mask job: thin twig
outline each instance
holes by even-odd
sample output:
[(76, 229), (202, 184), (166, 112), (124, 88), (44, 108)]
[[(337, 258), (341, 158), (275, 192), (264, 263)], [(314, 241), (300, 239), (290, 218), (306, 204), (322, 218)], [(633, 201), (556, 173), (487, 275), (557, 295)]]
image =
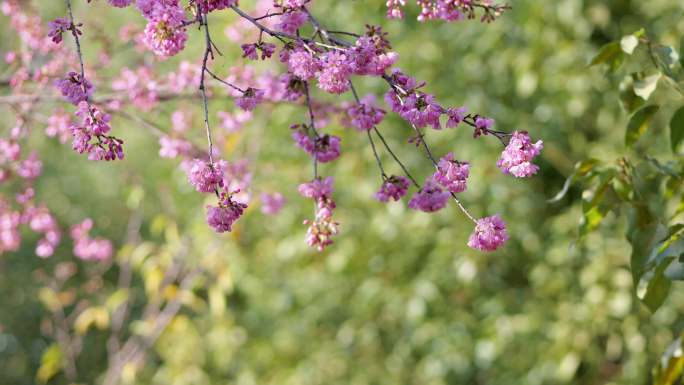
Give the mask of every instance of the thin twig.
[(198, 17), (200, 21), (200, 27), (204, 26), (205, 36), (205, 50), (202, 63), (202, 69), (200, 79), (199, 90), (203, 100), (204, 118), (205, 128), (207, 140), (209, 164), (213, 166), (213, 141), (209, 121), (208, 99), (205, 86), (205, 75), (207, 72), (207, 68), (209, 57), (213, 57), (212, 45), (208, 27), (208, 22), (207, 15), (202, 13), (201, 8), (198, 3), (197, 6)]
[[(315, 136), (314, 140), (315, 146), (320, 138), (320, 136), (315, 126), (315, 119), (310, 95), (309, 86), (308, 82), (304, 81), (304, 87), (305, 91), (306, 103), (308, 108), (309, 118), (310, 121), (309, 126), (312, 130)], [(318, 156), (314, 151), (313, 157), (314, 179), (318, 179)]]
[[(373, 139), (370, 133), (370, 130), (366, 130), (367, 136), (373, 152), (375, 158), (381, 173), (381, 176), (383, 180), (387, 179), (387, 176), (385, 172), (383, 167), (382, 162), (379, 156)], [(357, 104), (360, 104), (360, 100), (357, 92), (351, 80), (349, 81), (351, 90)]]

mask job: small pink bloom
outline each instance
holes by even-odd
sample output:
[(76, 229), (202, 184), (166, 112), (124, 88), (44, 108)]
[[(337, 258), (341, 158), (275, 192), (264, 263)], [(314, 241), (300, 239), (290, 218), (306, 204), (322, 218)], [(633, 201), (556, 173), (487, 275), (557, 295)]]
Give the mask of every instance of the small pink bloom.
[(193, 159), (187, 171), (188, 180), (195, 188), (199, 192), (208, 193), (213, 192), (223, 185), (223, 173), (221, 165), (216, 163), (212, 165), (205, 161), (198, 159)]
[(421, 189), (417, 192), (414, 195), (408, 203), (409, 208), (426, 212), (435, 212), (443, 209), (446, 205), (450, 196), (449, 192), (444, 191), (437, 183), (430, 178), (428, 178)]
[(510, 174), (518, 178), (529, 177), (537, 173), (539, 167), (531, 162), (539, 155), (543, 147), (543, 142), (540, 140), (535, 143), (532, 142), (527, 132), (523, 131), (515, 131), (512, 136), (508, 144), (502, 153), (497, 165), (502, 170), (504, 174)]
[(493, 251), (505, 243), (508, 239), (505, 223), (498, 215), (495, 215), (477, 220), (477, 224), (473, 232), (470, 236), (468, 243), (469, 247), (483, 251)]
[(408, 179), (402, 176), (393, 176), (384, 181), (380, 189), (376, 194), (377, 199), (382, 202), (387, 202), (391, 199), (397, 201), (401, 199), (407, 193), (410, 183)]
[(465, 191), (467, 187), (467, 179), (469, 175), (469, 163), (465, 162), (461, 162), (454, 159), (454, 155), (450, 152), (439, 160), (437, 170), (432, 177), (445, 188), (452, 193), (459, 193)]

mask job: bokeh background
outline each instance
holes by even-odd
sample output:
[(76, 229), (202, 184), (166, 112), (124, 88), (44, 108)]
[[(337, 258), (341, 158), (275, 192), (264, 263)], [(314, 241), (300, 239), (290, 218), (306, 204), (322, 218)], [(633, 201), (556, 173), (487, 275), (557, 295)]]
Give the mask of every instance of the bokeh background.
[[(231, 234), (216, 235), (204, 223), (204, 198), (192, 190), (176, 160), (159, 159), (157, 139), (134, 123), (116, 116), (112, 124), (127, 144), (127, 160), (115, 163), (93, 163), (43, 134), (38, 125), (29, 141), (44, 161), (44, 171), (36, 191), (65, 226), (90, 216), (96, 224), (96, 233), (115, 242), (118, 260), (137, 257), (131, 292), (137, 294), (130, 314), (140, 317), (142, 303), (153, 297), (160, 272), (176, 257), (189, 266), (204, 266), (214, 274), (187, 301), (145, 358), (144, 365), (124, 380), (136, 384), (297, 384), (493, 384), (646, 384), (661, 353), (682, 329), (684, 297), (677, 286), (662, 308), (652, 315), (635, 296), (628, 265), (630, 248), (624, 237), (625, 220), (611, 214), (595, 232), (579, 238), (580, 191), (573, 188), (561, 202), (549, 203), (577, 162), (590, 156), (611, 162), (622, 154), (627, 116), (620, 106), (615, 77), (587, 64), (603, 44), (644, 27), (661, 41), (675, 45), (684, 33), (684, 3), (676, 0), (548, 1), (514, 0), (513, 9), (494, 23), (418, 23), (411, 12), (403, 22), (385, 20), (384, 1), (316, 1), (312, 9), (331, 29), (362, 31), (363, 23), (383, 25), (400, 56), (399, 67), (423, 80), (444, 105), (464, 105), (496, 120), (499, 130), (525, 129), (545, 143), (539, 175), (523, 181), (502, 175), (495, 165), (501, 149), (497, 140), (473, 139), (466, 129), (431, 132), (428, 139), (437, 153), (454, 152), (473, 163), (469, 186), (462, 199), (477, 217), (499, 212), (508, 224), (511, 241), (500, 251), (486, 255), (465, 247), (471, 225), (454, 205), (433, 215), (410, 211), (403, 203), (381, 204), (372, 198), (380, 180), (366, 137), (336, 124), (325, 129), (343, 138), (343, 157), (320, 170), (336, 178), (337, 217), (342, 229), (333, 246), (321, 254), (305, 246), (303, 220), (311, 215), (311, 203), (297, 195), (297, 184), (312, 178), (307, 156), (292, 145), (288, 125), (305, 120), (305, 110), (283, 105), (259, 115), (221, 149), (227, 160), (250, 158), (253, 175), (252, 192), (281, 191), (289, 201), (278, 217), (263, 216), (256, 201)], [(45, 289), (40, 278), (64, 262), (75, 262), (78, 272), (67, 284), (73, 296), (103, 305), (117, 288), (117, 265), (107, 269), (74, 259), (67, 240), (53, 257), (44, 261), (33, 254), (35, 241), (28, 232), (20, 251), (0, 256), (0, 384), (33, 384), (45, 350), (54, 342), (45, 332)], [(89, 6), (78, 0), (75, 16), (114, 41), (122, 24), (144, 21), (134, 10), (114, 10), (100, 0)], [(106, 326), (86, 330), (78, 363), (78, 383), (97, 383), (106, 369)], [(419, 151), (406, 141), (411, 129), (391, 115), (380, 128), (420, 180), (431, 168)], [(239, 49), (220, 33), (234, 18), (212, 14), (214, 36), (225, 53), (213, 65), (219, 70), (239, 63)], [(144, 116), (162, 127), (170, 126), (170, 113), (179, 106), (193, 110), (199, 144), (203, 135), (199, 104), (192, 100), (162, 105)], [(178, 57), (155, 65), (162, 72), (175, 68), (180, 60), (194, 60), (203, 52), (201, 32), (191, 28), (189, 47)], [(125, 64), (144, 60), (133, 49), (122, 47), (113, 53), (112, 77)], [(61, 1), (30, 1), (48, 20), (63, 14)], [(0, 15), (0, 52), (16, 48), (16, 40)], [(384, 85), (374, 80), (359, 81), (362, 92), (382, 93)], [(139, 238), (126, 237), (132, 217), (141, 221)], [(7, 131), (14, 122), (7, 110), (0, 115), (0, 128)], [(217, 99), (210, 104), (213, 111), (235, 108)], [(95, 49), (85, 46), (86, 60), (96, 60)], [(145, 325), (133, 322), (124, 332), (132, 334)], [(69, 383), (60, 372), (49, 383)], [(384, 154), (389, 171), (400, 172)]]

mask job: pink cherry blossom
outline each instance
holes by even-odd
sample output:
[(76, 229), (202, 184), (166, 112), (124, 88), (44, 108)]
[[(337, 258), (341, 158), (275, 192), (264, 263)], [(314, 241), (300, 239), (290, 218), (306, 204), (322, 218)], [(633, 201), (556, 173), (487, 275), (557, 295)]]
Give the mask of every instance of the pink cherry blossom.
[(468, 246), (474, 249), (485, 251), (494, 251), (502, 245), (509, 239), (504, 221), (498, 215), (482, 218), (478, 220), (475, 228), (468, 241)]
[(449, 200), (450, 194), (442, 189), (437, 183), (430, 178), (428, 178), (421, 189), (413, 195), (408, 204), (409, 208), (426, 212), (435, 212), (444, 208)]
[(86, 79), (82, 79), (81, 75), (72, 71), (67, 74), (65, 78), (55, 81), (55, 85), (66, 99), (72, 104), (77, 105), (81, 102), (87, 100), (92, 94), (94, 90), (92, 83)]
[(470, 165), (466, 162), (461, 162), (454, 159), (454, 155), (450, 152), (439, 160), (436, 173), (435, 171), (433, 178), (440, 184), (449, 191), (453, 193), (459, 193), (465, 191), (467, 187), (466, 183), (468, 178)]
[(382, 202), (388, 202), (390, 199), (396, 201), (400, 200), (407, 192), (410, 185), (409, 181), (406, 177), (393, 175), (385, 180), (376, 194), (376, 199)]
[(220, 164), (212, 164), (200, 159), (193, 159), (191, 162), (187, 171), (188, 180), (195, 188), (198, 192), (207, 193), (213, 192), (223, 185), (223, 172)]
[(510, 139), (508, 144), (502, 153), (497, 165), (502, 170), (504, 174), (509, 174), (520, 178), (529, 177), (537, 173), (539, 167), (531, 162), (539, 155), (543, 147), (543, 142), (540, 140), (535, 143), (532, 142), (527, 132), (523, 131), (515, 131)]
[(380, 124), (384, 118), (385, 112), (375, 106), (373, 94), (365, 97), (358, 103), (354, 105), (347, 110), (349, 116), (352, 124), (358, 131), (367, 131)]

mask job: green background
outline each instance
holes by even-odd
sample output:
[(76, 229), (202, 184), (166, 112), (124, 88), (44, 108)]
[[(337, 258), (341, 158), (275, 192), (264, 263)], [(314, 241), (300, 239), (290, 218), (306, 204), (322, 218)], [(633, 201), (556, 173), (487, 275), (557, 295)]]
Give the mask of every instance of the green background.
[[(326, 384), (645, 384), (660, 354), (682, 329), (684, 297), (676, 284), (665, 305), (653, 315), (636, 299), (628, 267), (630, 247), (624, 239), (624, 220), (611, 213), (595, 232), (579, 238), (580, 190), (573, 188), (560, 203), (548, 203), (580, 160), (591, 156), (610, 162), (624, 152), (624, 131), (628, 118), (619, 103), (615, 77), (587, 64), (602, 45), (644, 27), (661, 42), (676, 46), (684, 31), (684, 3), (675, 0), (621, 1), (514, 1), (512, 10), (493, 23), (417, 23), (413, 3), (404, 22), (385, 20), (384, 1), (315, 1), (311, 10), (331, 29), (361, 32), (364, 23), (382, 25), (400, 56), (399, 67), (423, 81), (444, 106), (461, 106), (496, 119), (498, 130), (526, 130), (544, 142), (539, 175), (523, 181), (503, 175), (495, 166), (502, 146), (493, 138), (474, 139), (466, 127), (429, 133), (428, 140), (438, 155), (451, 151), (472, 164), (469, 188), (461, 198), (477, 217), (500, 213), (507, 223), (511, 241), (500, 251), (486, 255), (465, 247), (472, 226), (453, 204), (433, 215), (409, 211), (404, 203), (381, 204), (372, 198), (381, 180), (365, 136), (334, 124), (324, 130), (342, 136), (343, 154), (338, 161), (321, 166), (321, 174), (336, 177), (336, 219), (342, 224), (334, 245), (321, 254), (305, 246), (303, 220), (313, 215), (310, 202), (298, 196), (296, 185), (311, 178), (310, 161), (291, 141), (288, 125), (306, 120), (303, 108), (280, 106), (260, 114), (222, 152), (227, 161), (249, 156), (254, 174), (252, 192), (280, 190), (289, 199), (284, 211), (275, 218), (263, 216), (255, 203), (231, 234), (215, 235), (204, 223), (204, 199), (190, 187), (176, 160), (158, 159), (156, 139), (143, 128), (117, 116), (113, 119), (114, 132), (126, 140), (126, 161), (114, 163), (94, 163), (42, 135), (43, 126), (36, 122), (30, 142), (44, 160), (44, 174), (38, 181), (37, 196), (46, 202), (64, 227), (90, 216), (96, 223), (96, 234), (112, 239), (118, 248), (126, 244), (126, 228), (133, 211), (142, 214), (141, 241), (157, 245), (134, 275), (135, 304), (146, 302), (145, 282), (157, 265), (165, 266), (184, 238), (191, 246), (180, 255), (185, 264), (209, 267), (215, 272), (157, 342), (133, 382), (143, 384)], [(78, 295), (101, 305), (116, 288), (117, 267), (99, 275), (95, 266), (75, 260), (66, 239), (54, 257), (43, 261), (32, 254), (36, 238), (27, 232), (20, 251), (0, 256), (0, 384), (32, 384), (44, 350), (52, 341), (40, 327), (47, 313), (37, 296), (43, 285), (34, 277), (63, 261), (76, 261), (80, 272), (68, 283)], [(115, 10), (100, 0), (89, 6), (79, 0), (75, 17), (85, 22), (85, 35), (94, 26), (115, 42), (118, 28), (126, 22), (144, 23), (133, 9)], [(404, 122), (390, 115), (379, 128), (420, 181), (431, 172), (429, 163), (415, 147), (405, 142), (412, 132)], [(78, 365), (80, 383), (95, 383), (106, 369), (105, 330), (90, 329)], [(210, 17), (214, 34), (225, 55), (212, 64), (218, 73), (241, 62), (238, 48), (220, 33), (235, 17), (214, 12)], [(193, 137), (203, 144), (199, 100), (163, 104), (144, 116), (162, 127), (170, 127), (170, 112), (180, 106), (194, 110)], [(161, 72), (173, 70), (181, 59), (196, 60), (203, 50), (201, 33), (191, 27), (188, 47), (179, 57), (156, 65)], [(115, 49), (109, 76), (115, 76), (122, 66), (132, 66), (144, 59), (128, 46)], [(32, 1), (47, 20), (62, 15), (62, 2)], [(2, 16), (0, 51), (16, 48), (17, 40), (7, 29)], [(384, 93), (384, 85), (376, 79), (357, 80), (363, 92)], [(15, 121), (1, 106), (0, 128), (7, 131)], [(226, 99), (211, 101), (211, 111), (235, 109)], [(95, 60), (97, 43), (84, 43), (86, 61)], [(96, 276), (102, 277), (97, 290), (89, 292), (82, 287)], [(400, 171), (383, 152), (387, 171)], [(654, 132), (664, 131), (667, 121), (655, 123)], [(49, 383), (68, 384), (60, 373)], [(652, 145), (665, 151), (669, 146), (654, 139)], [(133, 317), (140, 317), (140, 305), (133, 306)], [(2, 193), (15, 191), (3, 184)]]

